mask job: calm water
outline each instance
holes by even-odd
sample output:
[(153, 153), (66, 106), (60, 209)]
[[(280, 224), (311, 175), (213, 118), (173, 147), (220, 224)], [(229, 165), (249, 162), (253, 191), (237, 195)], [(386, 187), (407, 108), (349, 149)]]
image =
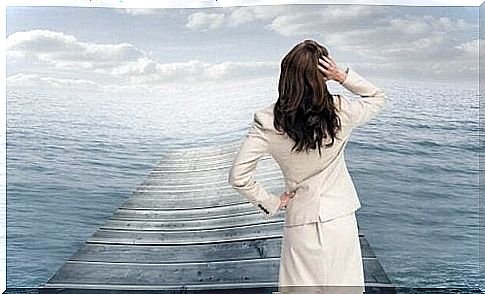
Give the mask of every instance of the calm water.
[[(245, 134), (254, 110), (276, 100), (275, 80), (259, 80), (224, 86), (216, 90), (203, 89), (155, 96), (120, 96), (92, 93), (69, 92), (49, 89), (7, 89), (7, 287), (36, 287), (46, 282), (57, 270), (139, 185), (158, 161), (161, 155), (173, 148), (215, 144), (240, 138)], [(354, 132), (345, 155), (363, 206), (358, 213), (359, 224), (392, 281), (401, 287), (478, 287), (478, 90), (476, 85), (423, 84), (382, 81), (376, 84), (385, 88), (390, 99), (387, 109), (377, 118)], [(352, 95), (337, 85), (331, 84), (331, 92)]]

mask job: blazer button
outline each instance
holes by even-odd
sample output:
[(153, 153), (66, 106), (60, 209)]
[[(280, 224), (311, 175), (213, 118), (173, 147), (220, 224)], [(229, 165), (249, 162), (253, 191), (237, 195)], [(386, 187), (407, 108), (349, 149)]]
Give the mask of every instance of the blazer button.
[(265, 208), (260, 204), (257, 205), (267, 214), (269, 214), (268, 210)]

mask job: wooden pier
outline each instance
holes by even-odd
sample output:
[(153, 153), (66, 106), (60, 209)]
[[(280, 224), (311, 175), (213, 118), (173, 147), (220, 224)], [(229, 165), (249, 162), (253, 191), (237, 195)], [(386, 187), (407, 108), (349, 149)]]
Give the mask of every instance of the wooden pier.
[[(270, 220), (265, 220), (257, 210), (228, 184), (228, 171), (241, 141), (237, 141), (220, 147), (200, 147), (174, 151), (163, 156), (159, 163), (133, 193), (113, 214), (69, 259), (41, 288), (41, 293), (47, 291), (80, 293), (84, 290), (168, 290), (172, 293), (183, 293), (198, 290), (232, 289), (242, 291), (236, 293), (271, 293), (277, 289), (279, 261), (284, 215), (284, 210)], [(364, 235), (359, 235), (362, 249), (365, 274), (366, 289), (394, 289)], [(284, 180), (277, 163), (268, 155), (260, 160), (255, 177), (270, 191), (278, 195), (283, 192)]]

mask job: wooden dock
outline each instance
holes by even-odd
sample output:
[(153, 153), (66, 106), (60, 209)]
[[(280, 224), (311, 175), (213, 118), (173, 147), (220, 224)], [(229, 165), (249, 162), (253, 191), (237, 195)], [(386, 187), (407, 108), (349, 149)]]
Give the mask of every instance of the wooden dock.
[[(113, 214), (69, 259), (41, 288), (42, 292), (67, 292), (78, 293), (82, 290), (168, 290), (172, 293), (185, 293), (192, 290), (237, 289), (243, 293), (271, 293), (277, 289), (280, 248), (284, 218), (284, 210), (270, 220), (265, 220), (257, 210), (228, 184), (228, 171), (241, 141), (237, 141), (220, 147), (203, 147), (177, 150), (163, 156), (159, 163), (133, 193)], [(394, 288), (364, 236), (359, 234), (364, 261), (366, 289), (392, 289)], [(276, 162), (269, 156), (261, 159), (255, 176), (270, 191), (278, 195), (284, 186), (283, 177)]]

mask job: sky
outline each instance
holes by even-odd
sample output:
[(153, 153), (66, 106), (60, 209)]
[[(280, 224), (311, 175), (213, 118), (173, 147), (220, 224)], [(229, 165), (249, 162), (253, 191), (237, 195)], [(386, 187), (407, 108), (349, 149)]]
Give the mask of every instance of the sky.
[(478, 81), (479, 22), (478, 7), (430, 7), (386, 5), (328, 4), (275, 5), (190, 8), (136, 8), (24, 6), (8, 6), (6, 10), (7, 34), (6, 48), (7, 58), (7, 88), (48, 87), (58, 89), (79, 89), (109, 92), (159, 92), (196, 87), (210, 87), (252, 79), (278, 79), (281, 59), (298, 43), (306, 39), (313, 39), (325, 46), (341, 68), (351, 67), (365, 77), (411, 81), (434, 81), (445, 82)]

